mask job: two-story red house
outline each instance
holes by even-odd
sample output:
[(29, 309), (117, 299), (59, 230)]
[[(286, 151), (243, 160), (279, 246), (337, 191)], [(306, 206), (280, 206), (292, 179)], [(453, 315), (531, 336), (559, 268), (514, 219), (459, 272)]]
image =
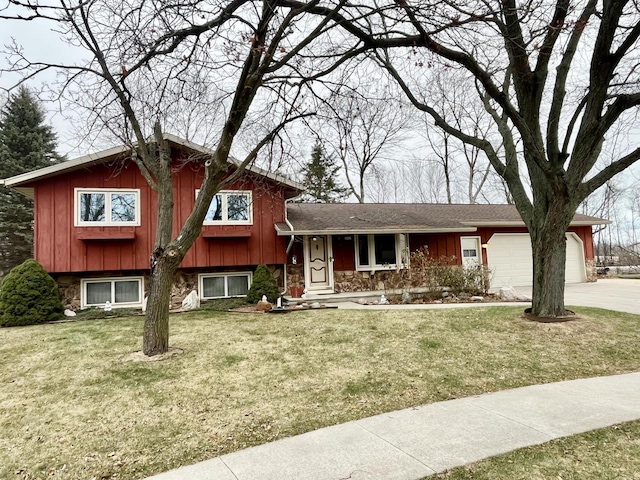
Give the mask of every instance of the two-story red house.
[[(528, 233), (514, 206), (508, 205), (353, 204), (305, 204), (288, 202), (303, 193), (302, 185), (281, 176), (251, 167), (234, 184), (214, 197), (201, 234), (183, 261), (171, 296), (176, 304), (194, 288), (203, 300), (246, 295), (257, 264), (268, 264), (284, 291), (290, 286), (301, 286), (312, 292), (334, 292), (376, 289), (384, 285), (384, 272), (408, 267), (408, 253), (426, 245), (433, 257), (454, 257), (457, 264), (484, 264), (492, 270), (492, 286), (531, 284), (532, 278), (531, 248)], [(7, 179), (0, 182), (34, 199), (35, 232), (34, 257), (58, 280), (65, 304), (74, 307), (103, 306), (107, 300), (115, 306), (142, 306), (156, 224), (156, 195), (130, 159), (126, 147), (118, 147)], [(166, 134), (175, 167), (174, 236), (191, 211), (204, 173), (203, 162), (210, 150)], [(608, 221), (576, 214), (567, 235), (567, 282), (581, 282), (596, 279), (591, 227)]]
[[(34, 257), (59, 283), (65, 304), (76, 307), (102, 306), (108, 300), (115, 306), (141, 306), (144, 297), (145, 279), (149, 272), (149, 259), (154, 243), (157, 197), (132, 161), (127, 159), (129, 148), (118, 147), (51, 166), (5, 180), (4, 184), (34, 199)], [(284, 265), (286, 261), (286, 239), (277, 235), (274, 224), (285, 221), (285, 201), (300, 194), (303, 188), (295, 182), (256, 168), (249, 168), (241, 178), (228, 188), (215, 196), (205, 221), (201, 234), (183, 260), (173, 293), (174, 301), (179, 302), (191, 289), (196, 289), (203, 299), (245, 295), (256, 266), (263, 263), (272, 267), (284, 287)], [(204, 174), (204, 156), (210, 151), (171, 135), (166, 135), (175, 167), (174, 237), (191, 211)]]

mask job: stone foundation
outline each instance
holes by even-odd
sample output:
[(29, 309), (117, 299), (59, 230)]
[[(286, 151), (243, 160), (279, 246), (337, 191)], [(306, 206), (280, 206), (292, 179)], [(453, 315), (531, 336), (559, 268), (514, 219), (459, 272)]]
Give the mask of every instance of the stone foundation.
[[(149, 272), (127, 272), (125, 276), (120, 272), (111, 272), (89, 273), (78, 275), (74, 274), (52, 275), (58, 284), (58, 288), (64, 307), (73, 310), (79, 310), (81, 306), (81, 279), (117, 278), (131, 276), (144, 277), (144, 296), (148, 295), (150, 280)], [(198, 291), (198, 275), (204, 273), (225, 273), (255, 271), (256, 266), (248, 266), (243, 268), (225, 269), (201, 269), (185, 271), (181, 270), (177, 272), (171, 292), (171, 309), (180, 307), (183, 299), (193, 290)], [(283, 265), (271, 265), (268, 266), (280, 289), (284, 288)]]
[(389, 290), (410, 287), (419, 287), (424, 286), (421, 278), (412, 278), (409, 270), (404, 269), (399, 271), (391, 270), (384, 270), (376, 271), (372, 274), (368, 271), (334, 271), (334, 289), (336, 293), (351, 292), (357, 292), (377, 290)]
[(586, 260), (585, 264), (586, 270), (586, 281), (589, 282), (596, 282), (597, 280), (597, 269), (595, 260)]
[[(335, 293), (354, 292), (394, 289), (406, 287), (407, 283), (412, 287), (419, 287), (424, 286), (421, 278), (415, 278), (413, 283), (408, 270), (403, 270), (396, 272), (395, 270), (377, 271), (372, 274), (368, 271), (334, 271), (334, 289)], [(287, 265), (287, 287), (293, 287), (299, 286), (304, 287), (304, 266), (299, 265)]]
[[(57, 283), (61, 300), (65, 309), (78, 310), (81, 308), (81, 279), (115, 278), (123, 277), (122, 272), (101, 272), (99, 273), (89, 273), (80, 275), (76, 274), (63, 274), (59, 275), (53, 274), (51, 275)], [(138, 277), (144, 277), (145, 295), (146, 289), (149, 284), (149, 278), (148, 273), (140, 271), (131, 271), (125, 276)]]
[(290, 264), (286, 266), (287, 270), (287, 287), (304, 287), (304, 266), (301, 264), (292, 265), (294, 264)]
[[(437, 289), (444, 286), (449, 288), (476, 291), (484, 291), (484, 285), (487, 280), (486, 270), (470, 272), (464, 275), (452, 275), (448, 270), (452, 268), (461, 269), (461, 266), (453, 265), (442, 265), (433, 269), (421, 269), (379, 270), (374, 272), (349, 270), (333, 272), (334, 282), (333, 289), (335, 293), (382, 291), (425, 288), (430, 289)], [(287, 286), (304, 286), (304, 270), (302, 265), (287, 265)], [(457, 281), (453, 284), (447, 282), (451, 281)]]

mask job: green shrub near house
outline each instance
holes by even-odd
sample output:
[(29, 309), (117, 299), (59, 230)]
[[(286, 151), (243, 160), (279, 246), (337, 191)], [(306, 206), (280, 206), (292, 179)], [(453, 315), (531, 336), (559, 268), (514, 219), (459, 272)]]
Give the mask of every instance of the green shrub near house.
[(255, 303), (261, 300), (262, 296), (265, 294), (269, 302), (275, 302), (281, 293), (276, 281), (272, 274), (266, 265), (263, 264), (258, 266), (253, 276), (253, 280), (250, 288), (247, 294), (246, 299), (248, 303)]
[(439, 292), (443, 289), (449, 289), (452, 293), (457, 294), (464, 292), (472, 294), (484, 294), (489, 290), (491, 273), (489, 269), (483, 265), (471, 266), (464, 266), (459, 264), (455, 256), (448, 257), (444, 256), (435, 258), (431, 256), (428, 247), (424, 246), (409, 254), (410, 268), (386, 272), (385, 281), (385, 289), (408, 289), (418, 287), (425, 287), (434, 292)]
[(63, 315), (63, 306), (59, 296), (57, 285), (53, 279), (39, 263), (31, 258), (13, 268), (4, 278), (0, 287), (0, 326), (16, 326), (37, 324), (60, 319)]

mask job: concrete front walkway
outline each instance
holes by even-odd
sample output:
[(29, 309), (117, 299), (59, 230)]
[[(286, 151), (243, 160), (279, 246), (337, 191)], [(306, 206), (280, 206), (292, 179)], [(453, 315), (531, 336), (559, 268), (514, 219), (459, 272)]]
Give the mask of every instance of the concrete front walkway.
[(600, 377), (532, 386), (432, 404), (384, 414), (322, 429), (229, 454), (152, 477), (153, 480), (345, 480), (381, 479), (413, 480), (519, 448), (623, 422), (640, 419), (640, 372), (623, 375)]

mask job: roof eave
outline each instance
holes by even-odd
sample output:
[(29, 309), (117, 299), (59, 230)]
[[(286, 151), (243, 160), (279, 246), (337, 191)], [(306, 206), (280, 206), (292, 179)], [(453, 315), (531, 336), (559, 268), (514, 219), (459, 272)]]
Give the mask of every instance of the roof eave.
[(341, 229), (297, 230), (282, 230), (276, 224), (276, 231), (279, 236), (291, 236), (298, 235), (302, 236), (317, 235), (345, 235), (368, 234), (380, 234), (411, 233), (449, 233), (454, 232), (465, 233), (476, 232), (477, 228), (473, 227), (457, 228), (427, 228), (421, 227), (405, 228), (399, 227), (379, 229)]
[[(518, 221), (488, 221), (484, 222), (480, 221), (461, 221), (460, 223), (464, 225), (480, 227), (526, 227), (525, 223), (520, 220)], [(611, 224), (612, 222), (608, 220), (602, 219), (596, 219), (592, 220), (582, 220), (572, 221), (569, 226), (585, 226), (600, 225)]]
[(8, 187), (16, 187), (34, 180), (40, 180), (66, 171), (89, 166), (99, 163), (110, 157), (124, 153), (128, 151), (128, 147), (121, 146), (111, 148), (100, 152), (94, 153), (56, 164), (36, 170), (17, 175), (6, 179), (2, 182)]
[[(87, 155), (36, 170), (11, 177), (3, 180), (2, 183), (8, 187), (16, 187), (29, 182), (46, 178), (71, 170), (86, 167), (100, 163), (110, 157), (128, 152), (131, 147), (123, 145)], [(304, 185), (279, 175), (254, 166), (248, 166), (247, 170), (258, 175), (268, 178), (284, 185), (288, 186), (297, 191), (301, 192), (305, 190)], [(208, 148), (177, 137), (171, 134), (165, 134), (164, 137), (167, 141), (201, 153), (210, 155), (214, 153), (214, 150)], [(229, 161), (232, 165), (239, 166), (240, 162), (234, 158), (230, 157)]]
[(613, 223), (612, 221), (604, 219), (596, 219), (597, 221), (590, 220), (572, 221), (569, 226), (583, 226), (604, 225), (608, 225)]

